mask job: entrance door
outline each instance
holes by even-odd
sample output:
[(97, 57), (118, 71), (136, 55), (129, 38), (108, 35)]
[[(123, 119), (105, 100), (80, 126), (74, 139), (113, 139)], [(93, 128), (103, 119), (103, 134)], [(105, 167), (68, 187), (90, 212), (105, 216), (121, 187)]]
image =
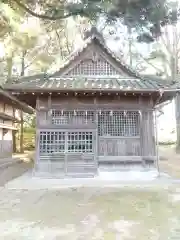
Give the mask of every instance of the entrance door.
[(65, 163), (65, 156), (66, 136), (66, 132), (64, 131), (51, 130), (49, 131), (40, 131), (39, 134), (38, 149), (39, 155), (37, 164), (37, 168), (42, 172), (47, 172), (59, 175), (59, 174), (64, 175), (66, 170)]
[(69, 131), (53, 130), (50, 131), (40, 131), (39, 146), (39, 161), (38, 165), (43, 167), (43, 171), (45, 170), (49, 172), (65, 175), (73, 175), (94, 174), (97, 170), (96, 157), (95, 159), (96, 153), (96, 130), (78, 130), (74, 131), (68, 130)]
[(96, 140), (95, 135), (96, 137), (96, 132), (93, 130), (83, 131), (85, 130), (79, 130), (77, 131), (71, 131), (67, 132), (66, 150), (66, 171), (67, 175), (85, 175), (89, 174), (94, 175), (94, 174), (97, 170), (97, 165), (95, 156), (96, 150)]

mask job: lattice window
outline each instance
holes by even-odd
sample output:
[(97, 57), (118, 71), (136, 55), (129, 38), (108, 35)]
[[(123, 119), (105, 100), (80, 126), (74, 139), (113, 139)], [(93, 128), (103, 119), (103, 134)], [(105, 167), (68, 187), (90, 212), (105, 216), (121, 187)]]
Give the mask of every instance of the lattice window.
[(63, 124), (76, 124), (74, 125), (83, 124), (94, 123), (95, 119), (95, 116), (93, 111), (85, 111), (75, 110), (70, 111), (56, 110), (52, 110), (52, 124), (60, 125)]
[(66, 74), (69, 76), (97, 76), (102, 75), (106, 76), (119, 75), (119, 74), (116, 69), (112, 66), (106, 61), (103, 59), (102, 59), (95, 61), (89, 60), (85, 60), (80, 63), (70, 71)]
[(76, 152), (92, 152), (93, 150), (92, 136), (92, 132), (68, 132), (48, 131), (41, 131), (40, 134), (40, 140), (39, 145), (40, 155), (42, 154), (49, 153)]
[(51, 131), (53, 132), (47, 131), (41, 131), (40, 134), (40, 140), (39, 145), (40, 153), (45, 153), (60, 152), (64, 152), (65, 150), (65, 132), (59, 132)]
[(90, 132), (72, 132), (68, 133), (68, 152), (92, 152), (93, 147), (92, 146), (92, 133)]
[(114, 136), (137, 136), (140, 134), (139, 131), (139, 112), (133, 111), (126, 111), (128, 112), (122, 111), (103, 111), (98, 114), (98, 135), (101, 136), (107, 136), (105, 135)]

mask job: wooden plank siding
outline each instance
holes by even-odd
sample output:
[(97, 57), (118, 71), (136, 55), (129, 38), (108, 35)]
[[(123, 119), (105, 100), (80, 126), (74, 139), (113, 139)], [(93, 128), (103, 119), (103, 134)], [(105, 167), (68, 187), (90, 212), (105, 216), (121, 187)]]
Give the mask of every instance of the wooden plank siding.
[(12, 155), (13, 148), (12, 141), (13, 140), (0, 140), (0, 158), (2, 158), (11, 157)]
[(15, 130), (17, 129), (15, 125), (16, 116), (15, 115), (15, 108), (12, 106), (4, 102), (0, 102), (0, 158), (2, 158), (11, 157), (13, 152), (13, 130)]
[[(89, 99), (84, 98), (79, 101), (75, 99), (66, 98), (66, 101), (60, 98), (53, 99), (50, 95), (48, 99), (44, 99), (40, 97), (37, 98), (36, 107), (37, 126), (36, 139), (36, 168), (40, 171), (50, 172), (56, 174), (59, 172), (59, 176), (82, 174), (87, 174), (88, 170), (91, 175), (96, 174), (99, 165), (109, 163), (115, 164), (120, 163), (139, 163), (146, 166), (148, 162), (155, 163), (156, 159), (153, 120), (153, 111), (150, 99), (144, 101), (137, 98), (134, 102), (130, 99), (117, 99), (111, 100), (113, 99), (100, 100), (95, 98)], [(40, 154), (40, 137), (42, 133), (46, 133), (48, 132), (53, 134), (58, 133), (64, 133), (93, 132), (93, 153), (82, 153), (52, 152)], [(98, 117), (99, 111), (121, 111), (137, 111), (139, 115), (139, 125), (140, 131), (138, 136), (102, 136), (98, 135)], [(94, 118), (93, 122), (76, 122), (71, 121), (68, 123), (54, 124), (52, 120), (52, 111), (66, 112), (64, 111), (92, 111)], [(91, 158), (90, 162), (86, 161)]]

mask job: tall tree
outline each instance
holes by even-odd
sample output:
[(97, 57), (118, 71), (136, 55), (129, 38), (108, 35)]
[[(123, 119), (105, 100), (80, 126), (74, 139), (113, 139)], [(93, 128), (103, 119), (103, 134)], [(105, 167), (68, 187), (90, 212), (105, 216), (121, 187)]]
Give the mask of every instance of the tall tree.
[(54, 21), (56, 20), (79, 16), (88, 18), (96, 21), (101, 15), (109, 22), (120, 20), (124, 24), (133, 27), (137, 28), (140, 32), (148, 31), (149, 38), (153, 38), (159, 31), (161, 25), (166, 23), (167, 18), (169, 17), (169, 13), (167, 9), (167, 4), (166, 0), (128, 0), (130, 1), (122, 0), (113, 1), (107, 0), (91, 0), (69, 1), (47, 0), (49, 1), (38, 1), (35, 5), (35, 2), (31, 0), (26, 1), (24, 0), (0, 0), (2, 1), (10, 6), (15, 9), (20, 9), (29, 14), (33, 16), (41, 19)]

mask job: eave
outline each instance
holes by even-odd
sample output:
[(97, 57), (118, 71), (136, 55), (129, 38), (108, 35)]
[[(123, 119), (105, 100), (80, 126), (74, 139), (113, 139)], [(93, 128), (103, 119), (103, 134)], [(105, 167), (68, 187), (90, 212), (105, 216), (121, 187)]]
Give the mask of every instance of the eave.
[(107, 99), (112, 97), (116, 97), (120, 99), (123, 97), (147, 98), (151, 98), (155, 104), (156, 105), (169, 100), (173, 99), (178, 91), (178, 89), (169, 90), (167, 89), (151, 90), (147, 90), (143, 92), (141, 91), (118, 91), (120, 92), (114, 91), (100, 91), (102, 90), (96, 91), (75, 91), (77, 92), (71, 91), (58, 91), (54, 92), (46, 91), (42, 92), (40, 91), (36, 91), (35, 88), (33, 92), (29, 91), (25, 92), (21, 91), (17, 92), (13, 92), (14, 95), (22, 101), (26, 102), (28, 104), (34, 108), (36, 107), (36, 99), (41, 96), (46, 98), (51, 97), (60, 98), (85, 97), (90, 97), (97, 98), (106, 97)]
[(14, 117), (4, 113), (0, 113), (0, 119), (6, 120), (10, 120), (14, 122), (21, 122), (16, 118)]
[(34, 110), (30, 107), (27, 104), (23, 103), (17, 99), (17, 98), (13, 96), (8, 92), (7, 92), (1, 88), (0, 89), (0, 95), (5, 102), (7, 102), (12, 105), (18, 109), (19, 109), (27, 113), (32, 114), (33, 114)]

